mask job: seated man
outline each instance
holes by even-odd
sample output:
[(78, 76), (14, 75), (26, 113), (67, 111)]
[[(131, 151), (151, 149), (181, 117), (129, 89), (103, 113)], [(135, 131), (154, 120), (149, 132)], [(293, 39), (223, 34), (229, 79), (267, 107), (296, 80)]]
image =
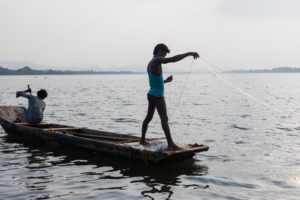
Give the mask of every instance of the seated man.
[[(17, 91), (16, 96), (17, 98), (21, 96), (27, 98), (28, 100), (28, 108), (26, 112), (26, 119), (28, 123), (38, 123), (42, 122), (43, 118), (43, 111), (45, 110), (45, 106), (46, 106), (45, 102), (43, 101), (47, 96), (48, 95), (46, 90), (42, 89), (37, 92), (37, 96), (31, 95), (31, 89), (28, 86), (28, 89), (24, 91)], [(26, 93), (30, 93), (30, 94), (26, 94)]]

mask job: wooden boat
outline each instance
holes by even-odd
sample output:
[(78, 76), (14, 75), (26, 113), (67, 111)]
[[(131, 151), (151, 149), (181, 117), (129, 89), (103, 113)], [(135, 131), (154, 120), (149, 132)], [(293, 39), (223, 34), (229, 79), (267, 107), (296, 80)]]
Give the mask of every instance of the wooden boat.
[[(192, 144), (185, 145), (179, 150), (166, 150), (166, 143), (165, 139), (148, 139), (149, 145), (145, 146), (140, 145), (139, 142), (140, 138), (135, 136), (121, 134), (95, 130), (64, 125), (48, 123), (32, 124), (24, 123), (24, 108), (12, 106), (0, 106), (0, 124), (8, 135), (20, 138), (36, 138), (48, 142), (53, 142), (87, 149), (119, 156), (127, 157), (127, 158), (141, 161), (148, 163), (157, 164), (176, 161), (192, 157), (198, 152), (206, 151), (210, 148), (205, 145)], [(13, 119), (17, 119), (22, 122), (15, 123)]]

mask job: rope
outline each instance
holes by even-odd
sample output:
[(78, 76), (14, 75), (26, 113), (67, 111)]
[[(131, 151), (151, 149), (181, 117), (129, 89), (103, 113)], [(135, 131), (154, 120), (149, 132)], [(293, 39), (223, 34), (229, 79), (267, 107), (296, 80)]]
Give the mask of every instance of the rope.
[(183, 95), (185, 89), (187, 84), (190, 77), (190, 76), (192, 69), (194, 61), (194, 59), (193, 59), (190, 66), (188, 73), (186, 77), (186, 79), (184, 83), (184, 87), (183, 85), (179, 98), (178, 102), (176, 106), (178, 106), (181, 102)]
[[(247, 92), (246, 92), (235, 85), (220, 75), (215, 71), (211, 68), (213, 67), (216, 68), (220, 71), (218, 67), (214, 65), (205, 59), (206, 58), (201, 57), (200, 59), (205, 62), (208, 66), (205, 65), (206, 69), (210, 71), (216, 77), (222, 81), (228, 86), (236, 90), (240, 93), (244, 95), (258, 103), (267, 107), (271, 110), (277, 113), (278, 114), (285, 116), (285, 115), (289, 117), (292, 116), (290, 115), (294, 113), (297, 111), (294, 111), (287, 115), (280, 110), (275, 109), (270, 105), (263, 101), (255, 97)], [(286, 123), (289, 125), (297, 125), (294, 123)]]
[[(272, 106), (257, 98), (241, 89), (232, 83), (228, 81), (228, 80), (224, 78), (215, 71), (210, 67), (205, 65), (206, 68), (219, 79), (221, 80), (227, 85), (236, 90), (242, 94), (259, 103), (260, 104), (261, 104), (268, 107), (273, 110), (273, 111), (278, 112), (280, 113), (281, 112), (277, 110), (272, 108)], [(213, 66), (215, 66), (211, 64), (205, 60), (206, 59), (201, 58), (203, 61), (209, 65)]]
[[(173, 109), (170, 115), (169, 114), (169, 118), (173, 118), (173, 117), (176, 113), (177, 111), (180, 107), (182, 102), (183, 96), (184, 91), (190, 78), (191, 72), (192, 72), (192, 68), (194, 63), (194, 59), (193, 59), (190, 65), (189, 70), (186, 77), (185, 81), (182, 88), (178, 99), (176, 104), (175, 104)], [(171, 97), (170, 100), (171, 102)]]
[[(254, 101), (259, 104), (269, 108), (271, 110), (277, 113), (277, 114), (286, 115), (282, 111), (275, 109), (269, 104), (263, 101), (243, 90), (229, 81), (219, 74), (219, 73), (223, 71), (218, 67), (207, 60), (201, 56), (200, 59), (208, 65), (204, 65), (208, 71), (209, 71), (216, 77), (223, 82), (228, 86), (234, 89), (240, 93)], [(180, 108), (182, 101), (184, 91), (186, 87), (191, 74), (194, 61), (195, 60), (192, 60), (188, 73), (181, 91), (180, 94), (179, 98), (173, 109), (173, 110), (169, 116), (173, 117), (176, 113), (179, 108)], [(170, 103), (172, 99), (171, 96), (172, 96), (171, 91), (171, 85), (170, 88)], [(290, 117), (291, 115), (292, 114), (296, 112), (297, 111), (295, 111), (286, 116)], [(216, 72), (213, 68), (217, 69), (220, 72)], [(287, 123), (290, 125), (297, 125), (295, 124)]]

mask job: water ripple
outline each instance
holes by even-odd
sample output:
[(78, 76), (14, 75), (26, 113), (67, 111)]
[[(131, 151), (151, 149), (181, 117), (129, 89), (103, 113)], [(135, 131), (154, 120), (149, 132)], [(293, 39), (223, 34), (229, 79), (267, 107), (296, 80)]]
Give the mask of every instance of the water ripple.
[(230, 128), (242, 130), (252, 130), (250, 128), (242, 127), (235, 124), (231, 124), (233, 125), (230, 125)]
[[(298, 115), (300, 98), (299, 87), (299, 74), (224, 74), (229, 80), (259, 99), (286, 114), (279, 115), (267, 107), (260, 105), (236, 91), (232, 90), (209, 74), (191, 74), (189, 84), (185, 89), (182, 102), (177, 103), (181, 88), (185, 81), (185, 75), (175, 74), (176, 81), (172, 82), (172, 90), (166, 85), (166, 100), (173, 140), (177, 143), (202, 143), (210, 145), (210, 151), (197, 154), (195, 158), (181, 162), (159, 166), (148, 166), (122, 158), (55, 144), (44, 144), (35, 141), (25, 142), (10, 138), (0, 128), (0, 189), (1, 199), (149, 199), (298, 199), (300, 195), (299, 158), (300, 145), (298, 141), (300, 128)], [(19, 90), (29, 82), (32, 83), (32, 88), (43, 87), (49, 91), (49, 96), (46, 100), (45, 121), (115, 132), (120, 132), (140, 136), (141, 124), (147, 110), (147, 100), (146, 95), (148, 87), (147, 75), (135, 75), (55, 76), (0, 76), (1, 93), (0, 104), (10, 105), (15, 104), (27, 106), (25, 99), (15, 99), (15, 91)], [(157, 111), (149, 125), (147, 137), (164, 137)], [(287, 124), (294, 122), (294, 126)]]

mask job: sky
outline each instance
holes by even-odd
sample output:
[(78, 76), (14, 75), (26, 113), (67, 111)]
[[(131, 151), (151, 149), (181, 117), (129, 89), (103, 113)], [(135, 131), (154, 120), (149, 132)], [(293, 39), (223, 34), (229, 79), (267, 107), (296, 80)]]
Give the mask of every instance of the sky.
[[(168, 45), (171, 51), (170, 56), (191, 51), (197, 51), (204, 58), (223, 70), (238, 69), (257, 69), (287, 66), (300, 67), (300, 11), (300, 1), (296, 0), (0, 0), (0, 61), (30, 62), (62, 69), (80, 67), (87, 68), (95, 66), (105, 67), (128, 66), (139, 68), (144, 68), (152, 56), (154, 46), (158, 43), (164, 43)], [(179, 63), (169, 64), (175, 68), (186, 68), (191, 63), (191, 57)], [(195, 65), (203, 65), (202, 61), (198, 60)]]

